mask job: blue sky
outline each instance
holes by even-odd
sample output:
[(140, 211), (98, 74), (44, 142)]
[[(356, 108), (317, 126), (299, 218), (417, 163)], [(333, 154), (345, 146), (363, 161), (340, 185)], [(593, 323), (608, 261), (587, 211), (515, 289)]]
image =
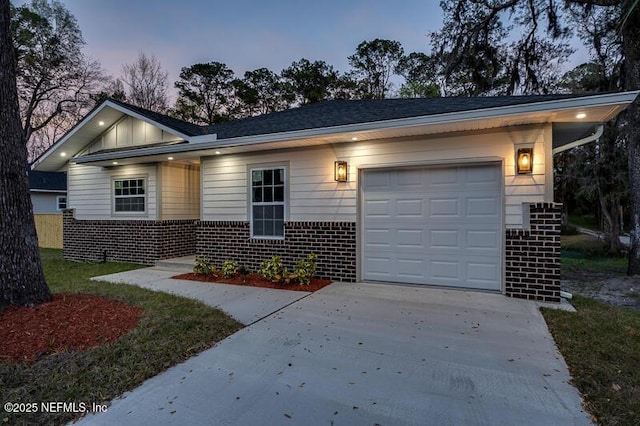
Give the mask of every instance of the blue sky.
[(85, 52), (100, 62), (109, 74), (119, 75), (122, 64), (132, 62), (140, 51), (155, 54), (170, 74), (171, 84), (177, 79), (181, 67), (200, 62), (216, 61), (225, 63), (240, 77), (244, 71), (265, 67), (277, 72), (303, 57), (313, 60), (323, 60), (342, 71), (349, 70), (347, 58), (364, 39), (387, 38), (401, 42), (406, 52), (429, 50), (429, 33), (438, 29), (443, 21), (439, 3), (433, 0), (412, 0), (390, 1), (377, 0), (253, 1), (245, 0), (217, 1), (111, 0), (107, 1), (85, 0), (61, 0), (77, 18), (87, 44)]

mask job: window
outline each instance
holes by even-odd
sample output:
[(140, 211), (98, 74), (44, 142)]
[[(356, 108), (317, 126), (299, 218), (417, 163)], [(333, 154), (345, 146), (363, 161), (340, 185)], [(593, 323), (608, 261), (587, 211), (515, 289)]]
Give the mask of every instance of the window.
[(57, 196), (57, 210), (61, 211), (67, 208), (67, 197), (65, 196)]
[(251, 169), (251, 223), (252, 237), (280, 238), (284, 236), (285, 189), (285, 168), (281, 167), (277, 168)]
[(136, 178), (132, 179), (117, 179), (113, 180), (114, 198), (114, 212), (119, 213), (131, 212), (134, 213), (144, 213), (146, 205), (146, 179), (142, 178)]

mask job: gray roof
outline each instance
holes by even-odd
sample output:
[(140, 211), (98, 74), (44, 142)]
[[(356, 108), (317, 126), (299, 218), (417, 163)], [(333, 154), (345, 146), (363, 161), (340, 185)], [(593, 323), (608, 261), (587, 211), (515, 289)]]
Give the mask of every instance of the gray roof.
[(67, 189), (67, 177), (65, 172), (52, 172), (29, 170), (29, 185), (31, 190), (52, 191), (56, 191), (65, 192)]
[(556, 95), (545, 95), (478, 97), (403, 98), (401, 99), (331, 100), (264, 115), (235, 120), (208, 126), (199, 126), (161, 114), (120, 102), (113, 101), (152, 120), (190, 136), (216, 134), (218, 140), (232, 138), (312, 129), (406, 118), (485, 109), (575, 98), (593, 95), (554, 94)]

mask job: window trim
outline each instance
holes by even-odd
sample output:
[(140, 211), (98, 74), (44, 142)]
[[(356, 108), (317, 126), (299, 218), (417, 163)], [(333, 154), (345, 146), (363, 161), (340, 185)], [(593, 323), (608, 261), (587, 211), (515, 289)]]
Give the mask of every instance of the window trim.
[[(137, 217), (144, 216), (148, 216), (149, 207), (148, 203), (149, 183), (148, 175), (138, 175), (112, 176), (111, 179), (110, 190), (111, 208), (112, 216), (117, 216), (121, 217), (128, 216), (133, 216)], [(145, 193), (141, 196), (144, 198), (144, 210), (139, 212), (125, 211), (116, 211), (115, 204), (116, 204), (115, 185), (115, 181), (134, 180), (140, 180), (141, 178), (144, 182)], [(135, 196), (139, 198), (139, 195)]]
[[(56, 198), (56, 210), (58, 211), (62, 211), (68, 208), (68, 200), (67, 195), (57, 195)], [(60, 208), (60, 201), (63, 197), (65, 200), (64, 202), (65, 206), (64, 208)]]
[[(286, 230), (284, 226), (289, 218), (289, 162), (283, 163), (280, 162), (276, 163), (247, 164), (247, 217), (249, 218), (250, 228), (250, 238), (258, 240), (284, 240), (286, 237)], [(253, 171), (275, 170), (276, 169), (282, 169), (284, 174), (284, 193), (282, 205), (283, 205), (283, 235), (279, 236), (258, 235), (254, 235), (254, 228), (253, 209), (254, 203), (252, 199), (253, 197), (252, 175)], [(271, 205), (279, 205), (280, 202), (276, 202)]]

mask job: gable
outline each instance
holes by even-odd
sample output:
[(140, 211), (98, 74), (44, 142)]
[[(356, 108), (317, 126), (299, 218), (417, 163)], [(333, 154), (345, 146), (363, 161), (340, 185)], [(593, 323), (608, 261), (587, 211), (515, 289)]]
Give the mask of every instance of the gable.
[(89, 145), (86, 151), (80, 154), (84, 155), (106, 150), (120, 149), (124, 148), (182, 141), (183, 138), (142, 120), (129, 116), (125, 116), (93, 140)]

